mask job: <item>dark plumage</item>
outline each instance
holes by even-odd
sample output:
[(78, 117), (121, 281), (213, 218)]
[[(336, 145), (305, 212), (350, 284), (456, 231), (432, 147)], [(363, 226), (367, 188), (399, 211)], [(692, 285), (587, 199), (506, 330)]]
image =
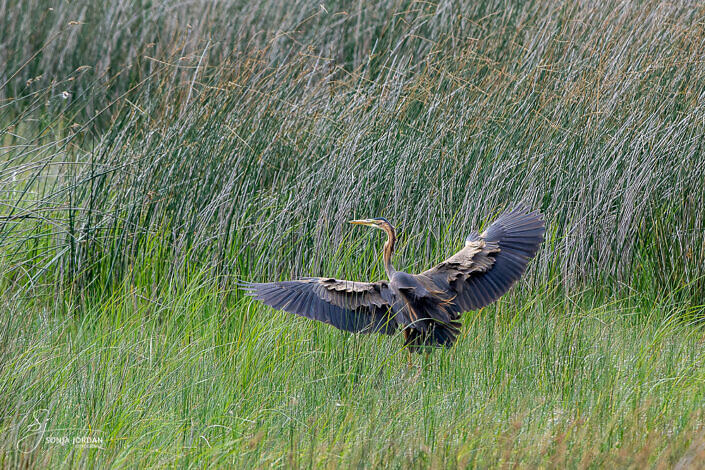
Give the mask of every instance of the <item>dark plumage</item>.
[(429, 270), (416, 275), (395, 270), (390, 262), (396, 239), (394, 229), (388, 221), (382, 218), (351, 221), (351, 223), (376, 227), (386, 231), (388, 238), (384, 246), (384, 263), (389, 280), (370, 283), (323, 278), (306, 278), (298, 280), (266, 283), (243, 283), (242, 287), (254, 298), (275, 308), (333, 325), (342, 330), (354, 332), (391, 334), (401, 328), (405, 336), (405, 342), (414, 352), (420, 346), (451, 346), (455, 342), (461, 325), (459, 321), (463, 312), (479, 309), (493, 302), (509, 290), (524, 272), (530, 259), (534, 257), (544, 238), (545, 224), (539, 211), (529, 211), (524, 205), (520, 205), (504, 213), (482, 234), (473, 232), (468, 236), (464, 247), (452, 256)]

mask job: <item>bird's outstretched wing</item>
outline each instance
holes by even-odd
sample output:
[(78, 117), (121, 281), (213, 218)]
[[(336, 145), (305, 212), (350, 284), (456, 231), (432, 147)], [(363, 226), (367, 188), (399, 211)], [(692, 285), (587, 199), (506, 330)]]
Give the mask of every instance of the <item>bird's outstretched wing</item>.
[(448, 310), (457, 319), (462, 312), (478, 309), (495, 301), (510, 289), (525, 271), (529, 261), (534, 257), (544, 239), (545, 223), (539, 211), (531, 211), (522, 204), (504, 213), (481, 235), (474, 232), (467, 237), (465, 247), (452, 256), (421, 275), (429, 278), (442, 290), (448, 293), (450, 303)]
[(397, 324), (390, 313), (393, 302), (393, 295), (386, 281), (371, 283), (347, 281), (330, 278), (304, 278), (306, 279), (265, 283), (241, 283), (240, 286), (251, 296), (276, 309), (282, 310), (326, 323), (345, 331), (368, 333), (376, 332), (390, 334), (396, 330)]

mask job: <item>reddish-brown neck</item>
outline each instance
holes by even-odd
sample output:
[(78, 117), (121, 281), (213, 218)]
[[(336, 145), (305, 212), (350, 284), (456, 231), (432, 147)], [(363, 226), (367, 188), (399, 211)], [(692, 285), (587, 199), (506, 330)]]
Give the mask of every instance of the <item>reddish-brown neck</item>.
[(383, 258), (385, 270), (390, 280), (392, 276), (396, 271), (392, 265), (391, 260), (392, 255), (394, 251), (395, 244), (396, 238), (394, 228), (388, 224), (384, 224), (383, 227), (388, 236), (388, 238), (384, 245), (383, 250)]

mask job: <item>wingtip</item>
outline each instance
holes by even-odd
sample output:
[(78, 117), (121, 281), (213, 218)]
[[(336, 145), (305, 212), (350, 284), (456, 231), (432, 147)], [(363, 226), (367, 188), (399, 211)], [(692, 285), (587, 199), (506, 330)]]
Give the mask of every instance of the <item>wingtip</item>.
[(503, 240), (503, 244), (505, 248), (511, 244), (515, 245), (526, 244), (538, 245), (545, 240), (545, 232), (546, 226), (545, 221), (540, 211), (536, 210), (531, 210), (525, 203), (521, 202), (514, 206), (514, 208), (505, 212), (494, 221), (482, 235), (488, 241), (498, 241)]
[(236, 288), (244, 291), (245, 295), (252, 296), (256, 295), (257, 283), (254, 283), (237, 279), (234, 282)]
[(532, 209), (532, 206), (523, 201), (519, 201), (513, 205), (512, 209), (506, 212), (513, 214), (518, 213), (527, 216), (534, 216), (538, 218), (542, 221), (545, 221), (542, 212), (538, 209)]

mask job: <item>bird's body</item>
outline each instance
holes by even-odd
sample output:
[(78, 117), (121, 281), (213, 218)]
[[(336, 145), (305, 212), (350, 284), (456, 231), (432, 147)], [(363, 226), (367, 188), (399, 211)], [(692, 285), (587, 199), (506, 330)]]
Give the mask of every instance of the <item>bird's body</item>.
[(407, 344), (412, 351), (417, 351), (422, 346), (453, 346), (460, 329), (460, 316), (464, 312), (481, 308), (495, 301), (508, 290), (522, 275), (529, 261), (536, 253), (543, 240), (545, 229), (544, 221), (538, 211), (530, 212), (521, 204), (512, 210), (504, 213), (481, 235), (473, 231), (467, 238), (465, 245), (459, 252), (430, 269), (419, 274), (411, 274), (395, 270), (391, 262), (396, 237), (394, 227), (384, 218), (351, 221), (356, 224), (373, 226), (384, 230), (389, 235), (383, 251), (384, 266), (389, 279), (375, 282), (358, 282), (325, 278), (307, 278), (298, 280), (266, 283), (246, 283), (242, 286), (251, 296), (275, 308), (333, 325), (339, 329), (354, 332), (392, 334), (401, 328)]

